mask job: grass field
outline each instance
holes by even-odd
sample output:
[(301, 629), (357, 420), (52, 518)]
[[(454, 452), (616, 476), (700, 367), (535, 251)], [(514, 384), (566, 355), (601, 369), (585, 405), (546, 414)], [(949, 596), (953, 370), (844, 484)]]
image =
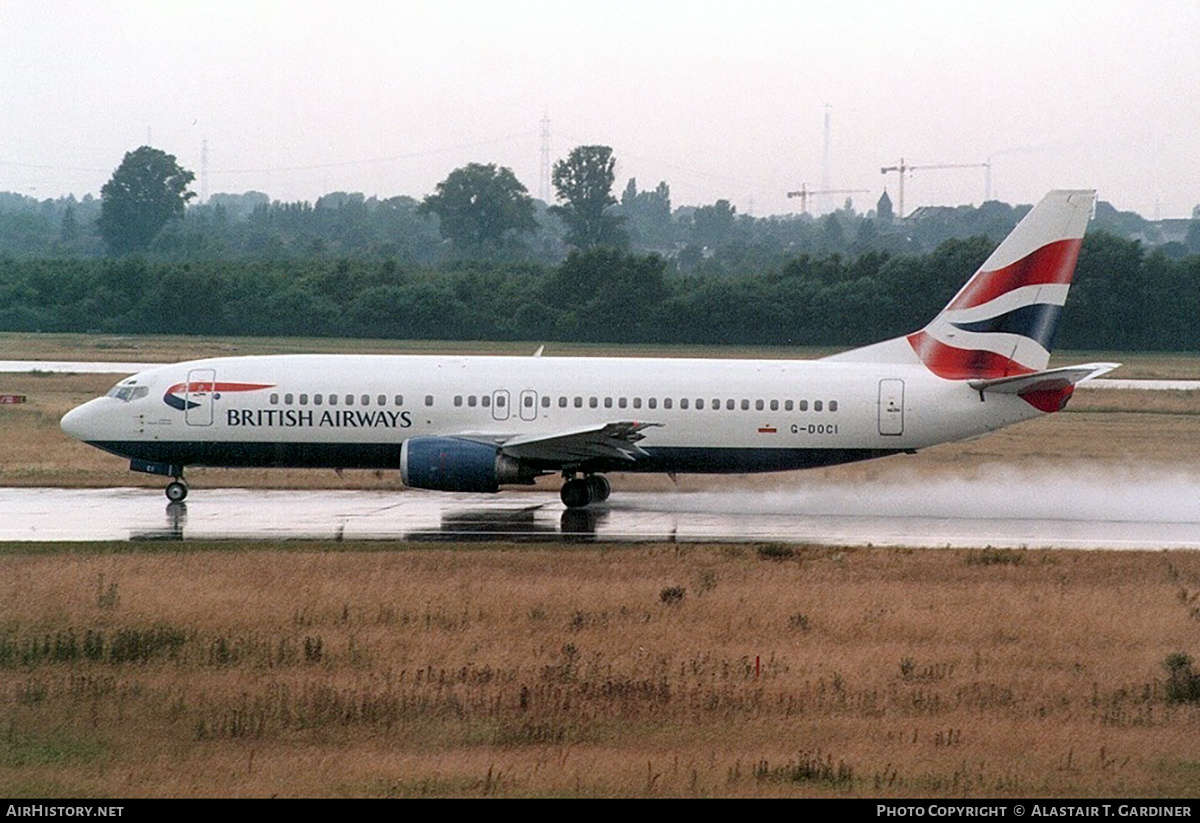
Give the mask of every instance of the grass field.
[[(1182, 552), (916, 551), (854, 547), (634, 545), (560, 546), (193, 542), (165, 544), (0, 544), (0, 797), (369, 796), (803, 796), (864, 797), (1062, 796), (1196, 797), (1200, 792), (1200, 683), (1180, 655), (1200, 656), (1200, 555)], [(722, 478), (681, 477), (683, 489), (728, 485), (751, 488), (832, 478), (968, 474), (998, 464), (1069, 473), (1157, 467), (1191, 471), (1200, 463), (1200, 398), (1189, 392), (1120, 392), (1083, 389), (1066, 412), (910, 457), (806, 473)], [(0, 391), (27, 394), (28, 404), (0, 408), (0, 485), (160, 486), (162, 479), (128, 473), (125, 462), (64, 437), (57, 420), (71, 407), (108, 389), (112, 376), (0, 374)], [(336, 341), (193, 341), (0, 335), (0, 358), (171, 360), (202, 355), (297, 350), (387, 351), (389, 344)], [(398, 473), (193, 470), (192, 486), (399, 488)], [(1087, 354), (1059, 361), (1130, 361), (1117, 377), (1196, 379), (1200, 358)], [(670, 487), (662, 477), (614, 477), (617, 489)]]
[(1179, 553), (822, 549), (776, 546), (411, 547), (402, 545), (219, 544), (0, 547), (0, 796), (937, 796), (1195, 796), (1200, 790), (1200, 704), (1172, 698), (1166, 661), (1174, 653), (1200, 654), (1200, 555)]

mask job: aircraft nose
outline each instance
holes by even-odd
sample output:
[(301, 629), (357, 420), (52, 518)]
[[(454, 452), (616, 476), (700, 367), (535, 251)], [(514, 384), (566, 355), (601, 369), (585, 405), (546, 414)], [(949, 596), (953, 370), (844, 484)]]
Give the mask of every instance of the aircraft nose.
[(60, 421), (60, 426), (66, 434), (80, 441), (87, 441), (93, 438), (95, 425), (94, 420), (96, 399), (70, 410)]

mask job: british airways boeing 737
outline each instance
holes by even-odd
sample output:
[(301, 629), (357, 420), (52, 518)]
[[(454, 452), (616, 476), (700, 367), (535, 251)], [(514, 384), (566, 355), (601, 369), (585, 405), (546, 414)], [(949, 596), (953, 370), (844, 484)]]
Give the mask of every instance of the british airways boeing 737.
[(122, 380), (110, 392), (67, 413), (61, 426), (69, 435), (131, 461), (130, 469), (169, 477), (168, 499), (186, 497), (185, 466), (398, 469), (406, 486), (444, 491), (495, 492), (504, 484), (530, 484), (541, 475), (562, 474), (562, 501), (573, 509), (606, 499), (611, 491), (606, 472), (739, 473), (791, 470), (876, 458), (976, 436), (1063, 408), (1077, 385), (1117, 366), (1103, 362), (1048, 370), (1049, 350), (1095, 200), (1093, 191), (1052, 191), (1031, 211), (933, 321), (915, 333), (814, 361), (520, 357), (303, 355), (214, 358), (158, 367)]

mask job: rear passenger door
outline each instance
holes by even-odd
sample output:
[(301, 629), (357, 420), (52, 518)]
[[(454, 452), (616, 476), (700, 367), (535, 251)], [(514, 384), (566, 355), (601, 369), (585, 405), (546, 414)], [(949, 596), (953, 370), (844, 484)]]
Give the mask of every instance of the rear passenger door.
[(903, 434), (904, 422), (904, 381), (900, 379), (882, 379), (879, 383), (878, 408), (878, 426), (880, 434), (886, 436), (898, 436)]

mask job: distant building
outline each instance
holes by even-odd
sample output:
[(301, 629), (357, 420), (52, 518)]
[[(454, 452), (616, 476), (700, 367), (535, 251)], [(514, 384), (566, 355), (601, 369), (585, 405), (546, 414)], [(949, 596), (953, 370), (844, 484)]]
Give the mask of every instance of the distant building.
[(1163, 243), (1174, 242), (1185, 242), (1190, 228), (1193, 222), (1193, 219), (1163, 219), (1158, 221), (1158, 225)]
[(1170, 243), (1186, 243), (1188, 232), (1194, 221), (1193, 219), (1169, 218), (1156, 221), (1146, 221), (1141, 230), (1130, 233), (1129, 239), (1136, 240), (1148, 246), (1158, 246)]
[(877, 203), (876, 210), (876, 218), (881, 221), (886, 222), (893, 222), (894, 216), (892, 202), (885, 188)]
[(959, 207), (945, 206), (922, 206), (912, 210), (906, 220), (911, 223), (934, 219), (941, 219), (947, 221), (955, 219), (959, 214)]

